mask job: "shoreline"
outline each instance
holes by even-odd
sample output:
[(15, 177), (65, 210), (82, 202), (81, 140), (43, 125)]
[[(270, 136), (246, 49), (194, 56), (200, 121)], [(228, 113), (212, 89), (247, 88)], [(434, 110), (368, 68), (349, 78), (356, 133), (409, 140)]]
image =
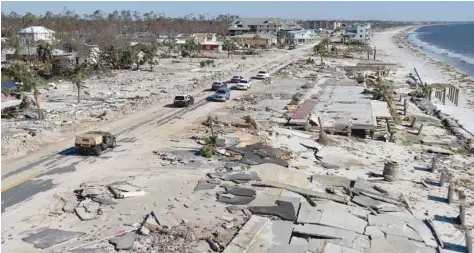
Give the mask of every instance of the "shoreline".
[(408, 46), (409, 49), (424, 60), (437, 65), (449, 74), (451, 78), (455, 78), (455, 81), (462, 82), (471, 82), (474, 86), (474, 76), (472, 77), (467, 73), (461, 70), (456, 66), (445, 62), (431, 55), (423, 49), (415, 45), (411, 42), (409, 38), (409, 34), (416, 31), (418, 29), (428, 25), (421, 25), (419, 26), (411, 27), (401, 32), (401, 38), (394, 37), (395, 39), (404, 44)]
[[(397, 75), (397, 79), (403, 82), (405, 74), (412, 72), (415, 67), (420, 74), (422, 81), (429, 84), (442, 83), (450, 83), (460, 89), (460, 93), (459, 106), (455, 106), (448, 100), (444, 106), (440, 101), (433, 97), (432, 102), (438, 110), (455, 118), (459, 125), (466, 131), (474, 137), (474, 108), (474, 100), (471, 94), (474, 94), (474, 80), (461, 71), (449, 64), (441, 61), (427, 54), (421, 49), (413, 45), (408, 39), (408, 34), (422, 26), (413, 26), (384, 31), (391, 36), (377, 39), (386, 44), (379, 49), (386, 52), (388, 57), (380, 57), (384, 61), (394, 61), (404, 67), (399, 69)], [(380, 33), (379, 37), (385, 36)]]
[[(465, 60), (461, 57), (467, 58), (470, 57), (459, 53), (457, 53), (450, 49), (443, 48), (422, 40), (417, 37), (416, 34), (410, 34), (414, 33), (421, 28), (429, 26), (435, 26), (433, 25), (420, 25), (406, 32), (404, 35), (405, 40), (414, 48), (419, 52), (432, 59), (440, 62), (448, 66), (453, 68), (463, 76), (472, 80), (474, 80), (474, 72), (470, 70), (465, 70), (460, 66), (456, 65)], [(446, 51), (445, 53), (441, 54), (423, 47), (421, 45), (417, 45), (417, 43), (424, 44), (431, 47), (435, 47), (435, 50)], [(456, 55), (461, 56), (459, 57), (452, 57), (449, 55)], [(411, 39), (409, 35), (414, 35)], [(456, 59), (459, 59), (459, 62), (456, 62)], [(448, 23), (444, 25), (449, 25)], [(440, 24), (436, 26), (441, 26)], [(468, 63), (471, 65), (473, 63)]]

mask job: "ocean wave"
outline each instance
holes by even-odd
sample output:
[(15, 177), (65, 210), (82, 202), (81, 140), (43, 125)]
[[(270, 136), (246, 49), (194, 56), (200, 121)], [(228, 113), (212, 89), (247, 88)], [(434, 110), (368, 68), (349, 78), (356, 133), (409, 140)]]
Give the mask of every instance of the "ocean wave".
[(454, 61), (462, 62), (474, 65), (474, 56), (469, 56), (456, 53), (446, 49), (441, 48), (427, 42), (423, 41), (417, 37), (421, 34), (426, 34), (428, 33), (418, 32), (414, 32), (409, 35), (409, 37), (410, 41), (415, 45), (433, 53), (443, 57), (448, 57), (454, 59)]

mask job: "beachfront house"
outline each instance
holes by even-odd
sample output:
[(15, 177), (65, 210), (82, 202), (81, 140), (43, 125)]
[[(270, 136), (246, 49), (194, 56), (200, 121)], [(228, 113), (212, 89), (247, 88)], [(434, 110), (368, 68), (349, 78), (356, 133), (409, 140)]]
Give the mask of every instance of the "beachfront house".
[(287, 32), (286, 37), (286, 42), (290, 44), (300, 44), (309, 43), (313, 41), (314, 41), (315, 35), (315, 34), (313, 31), (309, 30), (301, 30), (297, 31), (291, 31)]
[(371, 40), (372, 34), (371, 25), (367, 23), (368, 24), (364, 24), (356, 23), (347, 28), (346, 30), (346, 34), (348, 41), (355, 41), (366, 44)]
[(297, 21), (278, 18), (242, 18), (234, 21), (230, 24), (227, 30), (230, 36), (240, 35), (247, 34), (268, 33), (273, 34), (277, 34), (280, 30), (287, 31), (301, 30), (303, 28), (295, 22)]
[(20, 41), (23, 45), (30, 44), (34, 44), (40, 42), (45, 42), (51, 44), (53, 44), (55, 37), (54, 38), (55, 31), (53, 31), (42, 26), (33, 26), (22, 29), (18, 33), (18, 34)]

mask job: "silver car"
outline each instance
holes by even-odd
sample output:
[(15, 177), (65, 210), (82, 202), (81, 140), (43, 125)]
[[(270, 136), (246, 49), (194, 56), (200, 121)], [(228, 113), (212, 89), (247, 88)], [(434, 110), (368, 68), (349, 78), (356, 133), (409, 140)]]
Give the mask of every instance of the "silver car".
[(221, 101), (224, 102), (230, 99), (230, 89), (226, 88), (221, 88), (216, 91), (217, 92), (213, 95), (213, 99), (217, 101)]

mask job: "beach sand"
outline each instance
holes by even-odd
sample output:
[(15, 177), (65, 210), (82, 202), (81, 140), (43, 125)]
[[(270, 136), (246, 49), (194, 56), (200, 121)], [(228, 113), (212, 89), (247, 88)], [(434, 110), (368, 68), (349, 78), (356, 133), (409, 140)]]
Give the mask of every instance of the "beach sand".
[(372, 45), (377, 47), (377, 57), (382, 60), (387, 62), (398, 63), (400, 67), (394, 77), (400, 82), (404, 82), (406, 75), (411, 72), (415, 75), (414, 68), (417, 70), (423, 82), (430, 84), (437, 83), (450, 83), (460, 89), (459, 100), (458, 106), (456, 106), (450, 101), (446, 99), (446, 106), (433, 96), (432, 101), (443, 112), (450, 115), (458, 120), (461, 125), (469, 132), (474, 135), (474, 81), (456, 69), (424, 54), (420, 49), (413, 46), (406, 40), (406, 34), (416, 29), (418, 27), (405, 27), (391, 29), (374, 34)]

